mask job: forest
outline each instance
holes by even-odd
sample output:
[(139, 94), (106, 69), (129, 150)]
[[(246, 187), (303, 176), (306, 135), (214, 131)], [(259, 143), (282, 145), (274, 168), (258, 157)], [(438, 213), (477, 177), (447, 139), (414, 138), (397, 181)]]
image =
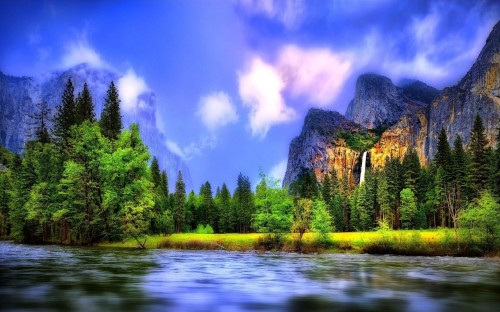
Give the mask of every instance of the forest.
[[(410, 149), (403, 159), (389, 159), (384, 169), (376, 171), (367, 170), (365, 181), (360, 185), (349, 185), (347, 177), (337, 177), (333, 170), (319, 184), (313, 171), (303, 170), (298, 179), (282, 189), (280, 182), (263, 174), (254, 191), (249, 178), (241, 173), (237, 176), (237, 186), (232, 195), (226, 184), (214, 188), (208, 181), (202, 184), (197, 195), (193, 190), (188, 194), (180, 171), (175, 179), (175, 192), (169, 193), (170, 178), (159, 166), (157, 159), (151, 155), (141, 139), (139, 126), (135, 124), (123, 130), (118, 92), (113, 82), (109, 86), (101, 118), (97, 120), (92, 98), (87, 83), (76, 96), (72, 82), (69, 78), (59, 104), (53, 115), (46, 103), (39, 103), (31, 119), (31, 138), (26, 144), (22, 154), (13, 154), (2, 148), (0, 154), (0, 216), (0, 236), (20, 242), (90, 245), (105, 241), (117, 241), (132, 238), (143, 247), (149, 235), (166, 235), (183, 232), (204, 233), (266, 233), (263, 243), (278, 250), (286, 233), (296, 233), (299, 242), (307, 231), (317, 233), (318, 240), (327, 243), (331, 232), (371, 231), (376, 230), (450, 228), (457, 232), (463, 228), (479, 238), (480, 247), (485, 251), (498, 250), (500, 246), (500, 143), (493, 149), (488, 143), (481, 118), (476, 117), (467, 149), (459, 135), (451, 147), (444, 128), (439, 137), (437, 153), (428, 166), (421, 167), (417, 153)], [(500, 129), (496, 142), (500, 142)]]

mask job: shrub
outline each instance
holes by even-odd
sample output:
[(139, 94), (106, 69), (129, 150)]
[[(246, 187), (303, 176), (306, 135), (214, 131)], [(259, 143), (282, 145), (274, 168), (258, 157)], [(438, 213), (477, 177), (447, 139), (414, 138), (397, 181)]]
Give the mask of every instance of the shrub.
[(214, 232), (213, 228), (209, 225), (203, 226), (202, 224), (198, 224), (196, 229), (194, 233), (197, 234), (214, 234)]

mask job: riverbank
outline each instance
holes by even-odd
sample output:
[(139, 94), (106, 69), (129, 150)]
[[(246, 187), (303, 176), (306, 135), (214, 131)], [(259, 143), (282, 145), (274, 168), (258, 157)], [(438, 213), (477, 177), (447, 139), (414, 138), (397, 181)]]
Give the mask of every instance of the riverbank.
[[(481, 242), (468, 235), (461, 233), (458, 237), (458, 243), (454, 231), (447, 229), (439, 229), (435, 230), (402, 230), (388, 231), (333, 233), (329, 234), (327, 242), (318, 242), (314, 233), (305, 233), (300, 246), (296, 242), (296, 234), (285, 234), (281, 251), (312, 253), (318, 252), (337, 253), (354, 253), (387, 254), (421, 256), (500, 256), (498, 251), (486, 251)], [(257, 233), (243, 234), (205, 234), (181, 233), (168, 236), (148, 236), (145, 247), (149, 249), (159, 249), (210, 250), (248, 251), (265, 251), (266, 249), (262, 241), (266, 235)], [(122, 242), (102, 243), (98, 246), (121, 248), (137, 248), (138, 244), (133, 238)]]

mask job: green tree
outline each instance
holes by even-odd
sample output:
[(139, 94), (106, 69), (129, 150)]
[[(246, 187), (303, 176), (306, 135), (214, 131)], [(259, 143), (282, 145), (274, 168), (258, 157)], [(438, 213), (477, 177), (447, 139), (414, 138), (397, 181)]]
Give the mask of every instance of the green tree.
[(310, 229), (311, 219), (311, 215), (313, 208), (313, 201), (308, 198), (302, 198), (297, 200), (296, 204), (293, 207), (293, 213), (294, 217), (292, 225), (292, 233), (298, 233), (297, 243), (300, 248), (303, 235)]
[(438, 137), (437, 153), (434, 157), (434, 161), (437, 169), (438, 167), (442, 167), (444, 171), (444, 182), (448, 182), (451, 178), (452, 164), (451, 149), (448, 140), (446, 132), (443, 127)]
[(211, 185), (207, 180), (201, 187), (199, 192), (200, 200), (200, 206), (202, 217), (202, 221), (204, 225), (210, 225), (213, 229), (217, 228), (215, 223), (216, 219), (216, 215), (215, 210), (216, 208), (214, 204), (213, 195)]
[(330, 239), (329, 238), (329, 234), (331, 231), (331, 223), (332, 223), (330, 214), (328, 213), (327, 206), (325, 202), (321, 200), (315, 200), (311, 218), (311, 228), (313, 232), (317, 234), (317, 241), (323, 244), (328, 244)]
[(201, 221), (199, 210), (199, 201), (198, 196), (193, 192), (195, 191), (191, 191), (188, 195), (187, 200), (185, 217), (186, 215), (186, 225), (188, 226), (189, 230), (194, 230)]
[(237, 226), (237, 231), (241, 233), (246, 233), (251, 230), (252, 222), (252, 218), (255, 212), (254, 197), (251, 188), (251, 184), (249, 178), (245, 176), (240, 173), (237, 179), (237, 186), (235, 190), (234, 195), (235, 215)]
[(178, 171), (177, 180), (175, 186), (173, 209), (175, 228), (176, 233), (182, 231), (185, 219), (185, 210), (186, 198), (185, 183), (184, 183), (181, 171)]
[(318, 183), (314, 171), (303, 168), (295, 181), (293, 181), (290, 187), (290, 193), (298, 198), (307, 198), (311, 199), (316, 198), (319, 194)]
[(220, 215), (219, 220), (219, 231), (223, 233), (228, 233), (234, 231), (234, 218), (233, 207), (231, 204), (231, 195), (225, 183), (223, 183), (218, 200), (218, 210)]
[(474, 236), (478, 236), (487, 251), (498, 250), (500, 247), (500, 204), (495, 199), (489, 191), (484, 191), (480, 197), (471, 202), (467, 208), (460, 212), (459, 221), (460, 225), (465, 228), (470, 230)]
[(417, 152), (411, 148), (406, 154), (403, 160), (402, 166), (404, 182), (404, 188), (410, 188), (415, 194), (416, 192), (420, 170), (420, 164)]
[(123, 126), (122, 123), (122, 118), (120, 112), (120, 101), (118, 91), (115, 86), (113, 80), (108, 89), (103, 110), (101, 114), (101, 118), (99, 122), (101, 129), (102, 134), (106, 137), (111, 140), (116, 140), (121, 132)]
[(51, 142), (51, 138), (49, 132), (49, 121), (51, 110), (45, 101), (36, 104), (36, 108), (37, 112), (29, 116), (32, 120), (30, 124), (33, 128), (32, 130), (34, 135), (34, 140), (38, 142), (43, 144), (47, 144)]
[(68, 78), (63, 94), (61, 98), (61, 103), (57, 106), (55, 115), (54, 120), (54, 133), (56, 141), (58, 144), (59, 152), (64, 153), (70, 147), (68, 145), (71, 133), (70, 131), (72, 126), (76, 124), (76, 107), (74, 95), (74, 87), (70, 77)]
[(470, 138), (469, 148), (471, 155), (471, 166), (470, 179), (471, 191), (473, 198), (479, 197), (481, 192), (486, 189), (489, 178), (488, 156), (486, 147), (488, 143), (485, 132), (482, 120), (479, 115), (476, 115)]
[(413, 228), (417, 209), (416, 203), (415, 196), (412, 190), (408, 188), (402, 190), (400, 195), (401, 199), (401, 221), (403, 229), (408, 229)]
[(388, 181), (387, 176), (383, 171), (379, 177), (377, 185), (377, 199), (380, 209), (380, 214), (378, 219), (381, 220), (387, 224), (393, 229), (393, 214), (394, 212), (391, 206), (393, 199), (394, 201), (394, 196), (391, 195), (389, 191), (389, 185)]
[(82, 92), (78, 94), (76, 102), (76, 123), (81, 124), (85, 121), (94, 122), (96, 121), (93, 101), (87, 84), (85, 82)]
[(283, 235), (289, 232), (293, 221), (292, 209), (293, 205), (293, 201), (286, 188), (282, 189), (279, 185), (279, 181), (271, 179), (261, 173), (261, 181), (257, 186), (255, 200), (256, 209), (257, 209), (254, 219), (254, 228), (261, 233), (268, 233), (268, 240), (273, 243), (271, 244), (275, 249), (279, 249), (283, 242)]
[(151, 163), (151, 170), (152, 180), (155, 188), (156, 188), (160, 187), (162, 183), (161, 179), (162, 179), (159, 166), (158, 161), (156, 157), (153, 157), (153, 159)]

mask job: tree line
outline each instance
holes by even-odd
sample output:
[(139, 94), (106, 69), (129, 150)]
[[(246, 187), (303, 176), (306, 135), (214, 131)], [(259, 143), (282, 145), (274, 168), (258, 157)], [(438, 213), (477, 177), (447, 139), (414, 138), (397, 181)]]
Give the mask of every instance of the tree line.
[(379, 228), (396, 229), (421, 229), (441, 227), (457, 228), (461, 224), (484, 224), (489, 222), (480, 221), (491, 215), (487, 231), (498, 233), (500, 209), (498, 202), (500, 195), (500, 143), (495, 149), (489, 148), (481, 118), (477, 116), (472, 130), (470, 146), (466, 150), (459, 135), (451, 148), (445, 131), (441, 131), (435, 157), (427, 167), (421, 167), (417, 153), (410, 149), (403, 158), (387, 159), (386, 166), (380, 170), (367, 170), (365, 182), (355, 187), (349, 185), (347, 177), (336, 177), (334, 170), (319, 181), (312, 171), (304, 170), (289, 187), (281, 188), (278, 181), (261, 174), (261, 179), (254, 191), (248, 177), (240, 173), (237, 179), (237, 187), (232, 195), (225, 183), (214, 189), (208, 181), (202, 184), (198, 193), (188, 193), (180, 170), (176, 178), (174, 193), (169, 193), (169, 178), (154, 156), (151, 160), (148, 149), (141, 140), (139, 126), (135, 124), (124, 130), (121, 117), (119, 93), (112, 81), (109, 87), (100, 119), (96, 118), (93, 100), (86, 83), (76, 97), (72, 82), (69, 78), (53, 119), (46, 103), (40, 103), (31, 123), (33, 136), (26, 144), (23, 155), (12, 155), (2, 148), (0, 155), (0, 161), (8, 166), (8, 170), (0, 170), (0, 235), (24, 242), (91, 245), (101, 241), (113, 241), (133, 237), (143, 246), (146, 235), (180, 232), (219, 233), (237, 233), (260, 232), (270, 234), (267, 243), (277, 247), (284, 233), (298, 233), (299, 240), (305, 232), (314, 231), (323, 242), (330, 231), (367, 231)]

